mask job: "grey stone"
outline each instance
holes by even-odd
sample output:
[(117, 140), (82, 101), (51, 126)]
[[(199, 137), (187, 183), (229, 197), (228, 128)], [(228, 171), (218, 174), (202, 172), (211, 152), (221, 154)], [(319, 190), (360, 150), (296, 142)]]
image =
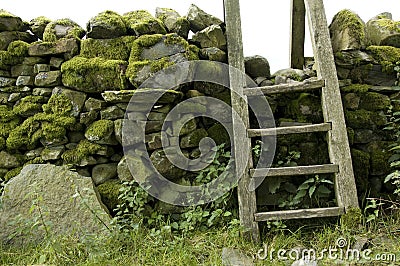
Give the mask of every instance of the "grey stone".
[[(150, 159), (153, 165), (158, 172), (163, 176), (173, 181), (173, 180), (177, 180), (183, 177), (186, 173), (186, 171), (177, 167), (169, 161), (169, 160), (166, 155), (164, 150), (156, 150), (151, 154)], [(128, 163), (129, 165), (129, 161), (128, 159)]]
[(86, 111), (90, 111), (94, 110), (95, 111), (99, 111), (103, 109), (107, 106), (107, 103), (105, 101), (93, 98), (91, 98), (91, 97), (87, 99), (85, 103), (85, 109)]
[(190, 29), (195, 33), (204, 29), (212, 25), (223, 25), (223, 21), (207, 13), (192, 3), (188, 11), (187, 18), (190, 24)]
[(113, 121), (107, 120), (99, 120), (92, 123), (87, 129), (85, 133), (85, 137), (90, 141), (100, 144), (110, 145), (114, 145), (118, 144), (113, 133), (114, 133), (114, 125)]
[(167, 32), (163, 24), (160, 20), (153, 17), (148, 11), (142, 10), (139, 10), (126, 13), (123, 16), (127, 26), (128, 34), (133, 34), (138, 36), (146, 34), (166, 34)]
[(51, 88), (34, 88), (32, 92), (33, 95), (36, 96), (41, 96), (50, 97), (52, 94), (53, 89)]
[(129, 169), (126, 156), (124, 156), (119, 162), (117, 167), (118, 179), (124, 182), (128, 182), (134, 180), (134, 179)]
[(128, 103), (135, 92), (135, 90), (124, 90), (122, 91), (106, 91), (101, 94), (103, 98), (106, 102), (113, 103)]
[(190, 23), (187, 19), (187, 18), (180, 16), (180, 14), (174, 10), (166, 8), (156, 8), (156, 18), (160, 19), (164, 24), (169, 32), (173, 32), (186, 39), (188, 38), (188, 34), (190, 30)]
[(0, 77), (0, 87), (9, 87), (15, 85), (16, 81), (16, 79), (12, 78), (4, 77)]
[(366, 53), (362, 51), (356, 50), (352, 51), (341, 51), (340, 53), (336, 53), (335, 56), (335, 61), (336, 65), (341, 67), (346, 68), (352, 69), (355, 66), (367, 64), (374, 62), (374, 60), (371, 56)]
[(124, 117), (125, 112), (116, 106), (111, 106), (101, 111), (100, 112), (101, 119), (105, 119), (112, 120), (120, 119)]
[[(296, 81), (302, 81), (308, 78), (309, 78), (308, 73), (307, 74), (304, 70), (288, 68), (286, 69), (279, 70), (272, 75), (273, 76), (281, 76), (287, 79), (290, 79)], [(286, 81), (287, 83), (287, 80)]]
[[(2, 208), (0, 212), (0, 239), (4, 244), (21, 246), (31, 244), (38, 244), (46, 238), (46, 230), (50, 237), (59, 236), (73, 235), (83, 240), (92, 235), (99, 237), (109, 234), (110, 217), (98, 200), (97, 194), (94, 190), (92, 180), (70, 171), (64, 167), (59, 167), (48, 164), (46, 165), (29, 165), (23, 168), (20, 174), (12, 179), (6, 184), (2, 199)], [(41, 221), (35, 225), (35, 221)]]
[(57, 71), (42, 72), (37, 74), (35, 77), (35, 85), (41, 87), (51, 87), (61, 85), (61, 72), (57, 70)]
[(10, 93), (1, 93), (0, 91), (0, 103), (3, 104), (7, 104), (8, 102), (8, 98), (9, 100)]
[(11, 75), (12, 77), (25, 76), (32, 76), (34, 75), (34, 71), (33, 66), (28, 65), (24, 65), (20, 64), (21, 65), (15, 65), (11, 67)]
[(161, 41), (150, 47), (144, 48), (141, 54), (141, 60), (155, 60), (174, 55), (179, 53), (183, 53), (186, 51), (185, 47), (181, 44), (166, 44), (163, 39)]
[(247, 74), (252, 78), (254, 79), (260, 77), (270, 78), (271, 74), (270, 73), (270, 67), (269, 63), (267, 59), (261, 56), (257, 55), (249, 57), (245, 57), (245, 68), (246, 74)]
[(365, 24), (360, 17), (356, 14), (349, 10), (342, 10), (334, 16), (332, 23), (329, 27), (331, 39), (332, 46), (334, 53), (345, 50), (359, 50), (365, 47)]
[(23, 29), (23, 22), (21, 18), (14, 15), (10, 13), (3, 9), (0, 9), (0, 31), (18, 31)]
[(225, 62), (227, 61), (227, 56), (226, 52), (221, 50), (221, 49), (214, 47), (210, 47), (208, 48), (204, 48), (200, 50), (200, 56), (205, 59), (208, 60), (212, 61)]
[(354, 110), (358, 109), (360, 102), (360, 98), (357, 94), (353, 93), (347, 93), (343, 98), (343, 104), (345, 108), (350, 110)]
[(151, 151), (162, 148), (161, 133), (162, 132), (156, 132), (158, 133), (148, 134), (145, 137), (145, 142), (147, 145), (148, 150)]
[(34, 66), (36, 64), (42, 64), (46, 63), (47, 60), (45, 58), (39, 57), (25, 57), (21, 64), (26, 65)]
[[(169, 104), (181, 99), (183, 95), (182, 92), (179, 92), (174, 90), (154, 89), (145, 88), (143, 89), (139, 89), (132, 91), (131, 90), (131, 95), (132, 99), (131, 103), (135, 104), (137, 103), (146, 102), (150, 101), (154, 99), (154, 97), (157, 97), (162, 96), (157, 100), (157, 104)], [(115, 91), (111, 93), (115, 95)], [(106, 99), (103, 94), (103, 99), (104, 97), (107, 102), (107, 99)]]
[(31, 20), (29, 24), (31, 30), (38, 38), (43, 39), (43, 34), (47, 25), (48, 24), (52, 21), (51, 20), (45, 17), (41, 16), (42, 17), (38, 17)]
[(28, 43), (32, 43), (32, 42), (36, 41), (36, 37), (27, 32), (7, 31), (4, 32), (0, 32), (0, 50), (7, 50), (8, 47), (10, 43), (11, 43), (14, 41), (21, 40)]
[(51, 43), (45, 42), (40, 42), (33, 44), (29, 46), (28, 52), (30, 56), (46, 56), (55, 55), (68, 54), (72, 56), (78, 54), (79, 50), (78, 40), (74, 39), (62, 39), (55, 42), (49, 42)]
[(351, 70), (350, 75), (351, 80), (352, 79), (353, 83), (366, 84), (377, 86), (394, 86), (396, 81), (396, 77), (395, 75), (384, 72), (381, 65), (361, 65)]
[(108, 180), (115, 178), (117, 175), (117, 166), (116, 162), (111, 164), (99, 164), (93, 167), (92, 172), (92, 179), (93, 181), (96, 186), (101, 184)]
[(31, 76), (20, 76), (17, 78), (16, 85), (17, 86), (33, 86), (34, 84), (34, 78)]
[(35, 64), (34, 67), (34, 73), (37, 74), (41, 72), (49, 72), (50, 70), (50, 65), (46, 64)]
[(124, 121), (124, 119), (118, 119), (114, 121), (114, 130), (115, 136), (117, 141), (122, 145), (122, 129)]
[(391, 15), (386, 14), (382, 14), (373, 18), (367, 22), (366, 27), (366, 35), (367, 41), (369, 45), (388, 46), (392, 46), (400, 48), (400, 22), (396, 22), (391, 19)]
[(51, 67), (58, 69), (60, 69), (62, 64), (65, 60), (62, 58), (55, 57), (51, 57), (51, 58), (49, 63)]
[(255, 265), (253, 262), (252, 258), (248, 257), (244, 253), (237, 249), (231, 248), (223, 248), (222, 251), (222, 265), (227, 266), (251, 266)]
[(212, 25), (196, 33), (192, 36), (192, 41), (197, 44), (202, 48), (207, 48), (214, 47), (218, 48), (222, 50), (226, 50), (226, 38), (221, 27), (217, 25)]
[(9, 96), (9, 97), (7, 101), (11, 103), (14, 103), (18, 101), (25, 96), (21, 93), (11, 93)]
[(57, 160), (61, 158), (62, 153), (65, 151), (65, 147), (63, 146), (55, 146), (51, 147), (48, 147), (42, 150), (41, 154), (41, 158), (45, 161)]
[(96, 120), (98, 116), (98, 112), (96, 111), (91, 111), (89, 112), (85, 112), (80, 114), (80, 123), (85, 124), (87, 126), (91, 124)]
[(31, 160), (35, 158), (40, 156), (42, 151), (43, 151), (44, 148), (41, 147), (33, 150), (31, 150), (26, 152), (25, 155), (25, 156), (27, 160)]
[(17, 157), (14, 156), (4, 151), (0, 151), (0, 168), (4, 168), (9, 169), (18, 167), (21, 165), (17, 158)]
[(112, 162), (117, 162), (117, 163), (121, 160), (123, 156), (119, 154), (113, 154), (110, 159)]
[(60, 86), (53, 88), (52, 94), (55, 95), (63, 95), (71, 101), (73, 107), (72, 114), (73, 116), (78, 117), (83, 108), (87, 96), (85, 93), (72, 90), (66, 88), (61, 86)]
[(87, 32), (86, 36), (89, 38), (99, 39), (103, 39), (116, 38), (127, 34), (127, 29), (125, 23), (123, 19), (120, 15), (115, 12), (111, 11), (105, 11), (100, 13), (96, 17), (91, 18), (87, 24)]
[(66, 18), (67, 19), (62, 19), (50, 22), (50, 23), (46, 25), (45, 31), (43, 37), (43, 41), (46, 42), (53, 42), (60, 39), (69, 38), (75, 38), (80, 39), (85, 36), (86, 32), (80, 25), (70, 19)]
[(87, 156), (89, 157), (84, 158), (79, 162), (78, 166), (83, 167), (88, 166), (92, 166), (97, 164), (97, 160), (92, 156)]

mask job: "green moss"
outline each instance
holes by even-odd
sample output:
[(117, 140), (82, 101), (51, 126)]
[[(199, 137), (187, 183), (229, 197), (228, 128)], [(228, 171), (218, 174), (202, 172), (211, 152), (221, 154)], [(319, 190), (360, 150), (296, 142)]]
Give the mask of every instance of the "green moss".
[(61, 115), (70, 115), (72, 110), (73, 110), (73, 105), (70, 99), (65, 96), (66, 95), (60, 94), (55, 94), (50, 97), (48, 103), (43, 105), (42, 108), (44, 112), (49, 114), (50, 113)]
[(27, 96), (22, 99), (15, 105), (14, 106), (13, 111), (14, 113), (19, 115), (26, 116), (32, 115), (41, 111), (42, 109), (42, 104), (46, 102), (46, 98), (42, 96)]
[(367, 152), (355, 149), (351, 149), (351, 154), (354, 171), (354, 173), (356, 184), (359, 194), (360, 195), (364, 195), (364, 194), (367, 190), (368, 184), (368, 180), (370, 169), (370, 156)]
[(6, 146), (6, 142), (5, 138), (4, 138), (0, 136), (0, 150), (3, 150)]
[(85, 133), (85, 135), (92, 136), (98, 136), (100, 139), (108, 137), (109, 132), (112, 132), (114, 129), (114, 125), (113, 121), (109, 120), (106, 120), (102, 119), (104, 120), (99, 120), (94, 122), (94, 123), (89, 126)]
[(101, 197), (102, 201), (107, 207), (110, 211), (116, 209), (117, 205), (121, 204), (123, 203), (122, 199), (119, 199), (120, 191), (120, 189), (124, 188), (124, 185), (119, 182), (120, 181), (114, 180), (109, 180), (102, 184), (97, 187), (97, 189)]
[(301, 93), (297, 99), (291, 101), (287, 108), (288, 112), (295, 121), (300, 122), (317, 122), (321, 121), (322, 117), (322, 111), (320, 101), (318, 97), (308, 93)]
[(344, 31), (345, 29), (349, 29), (349, 34), (355, 37), (358, 42), (363, 43), (365, 39), (365, 26), (363, 22), (359, 16), (355, 13), (350, 10), (346, 9), (340, 11), (334, 16), (333, 21), (337, 20), (341, 22), (339, 30)]
[(386, 18), (382, 18), (378, 20), (377, 19), (377, 24), (381, 27), (382, 27), (394, 32), (400, 33), (400, 21), (394, 21), (391, 19)]
[(19, 168), (15, 168), (7, 172), (5, 176), (2, 178), (6, 181), (8, 181), (12, 178), (16, 176), (21, 172), (22, 168), (23, 167), (17, 167)]
[(141, 55), (144, 47), (150, 47), (161, 41), (163, 37), (163, 35), (159, 34), (155, 34), (153, 35), (145, 35), (141, 36), (134, 41), (132, 45), (129, 59), (129, 63), (141, 60)]
[(381, 93), (371, 92), (366, 92), (361, 95), (361, 100), (359, 108), (360, 108), (372, 111), (383, 110), (388, 110), (388, 109), (391, 104), (390, 98), (388, 96), (380, 94)]
[(125, 74), (125, 70), (128, 62), (120, 60), (107, 60), (99, 57), (87, 59), (88, 58), (77, 56), (61, 65), (62, 78), (63, 84), (70, 87), (86, 91), (87, 92), (101, 92), (108, 89), (119, 90), (125, 89), (127, 86), (127, 82)]
[(21, 41), (15, 41), (10, 43), (7, 49), (7, 51), (0, 51), (0, 69), (7, 70), (9, 70), (12, 65), (16, 65), (21, 63), (23, 61), (24, 57), (28, 56), (28, 52), (29, 44), (25, 42)]
[(394, 68), (396, 64), (396, 63), (400, 61), (400, 48), (398, 48), (390, 46), (368, 46), (367, 51), (371, 53), (374, 58), (375, 59), (382, 65), (383, 69), (384, 72), (389, 73), (389, 74), (394, 73)]
[(95, 154), (102, 148), (102, 146), (98, 144), (92, 143), (85, 139), (85, 140), (80, 141), (76, 148), (75, 149), (66, 151), (62, 156), (62, 158), (66, 163), (71, 164), (78, 164), (86, 157)]
[(165, 57), (158, 60), (152, 61), (150, 64), (150, 68), (153, 73), (155, 73), (170, 66), (174, 65), (174, 63), (172, 62), (170, 62), (169, 57)]
[(363, 216), (361, 209), (357, 208), (349, 208), (351, 209), (347, 209), (345, 214), (341, 216), (341, 219), (340, 219), (342, 227), (343, 227), (346, 229), (353, 229), (357, 230), (357, 229), (361, 224)]
[(5, 18), (16, 18), (16, 16), (11, 13), (10, 13), (7, 11), (3, 9), (0, 9), (0, 17)]
[(113, 11), (107, 10), (105, 11), (100, 13), (94, 18), (94, 22), (101, 23), (101, 24), (112, 25), (116, 27), (121, 30), (122, 30), (121, 35), (125, 35), (127, 33), (126, 28), (125, 22), (121, 15)]
[(124, 20), (125, 19), (128, 30), (128, 33), (134, 34), (138, 36), (146, 34), (166, 34), (167, 32), (161, 20), (154, 18), (148, 11), (142, 10), (135, 11), (129, 12), (123, 15)]
[(387, 123), (387, 120), (385, 116), (380, 114), (376, 112), (364, 110), (365, 109), (359, 109), (361, 110), (351, 111), (346, 111), (345, 114), (346, 122), (348, 126), (355, 129), (359, 129), (374, 128), (378, 127), (383, 126)]
[(133, 43), (136, 38), (133, 36), (124, 36), (119, 38), (111, 39), (90, 39), (82, 40), (81, 45), (81, 49), (80, 56), (88, 58), (92, 58), (99, 57), (106, 59), (113, 60), (111, 59), (118, 60), (122, 60), (126, 61), (129, 59)]
[(342, 92), (351, 93), (349, 92), (360, 93), (366, 92), (372, 87), (371, 85), (363, 84), (351, 84), (351, 85), (343, 87), (341, 89)]
[(43, 41), (48, 42), (54, 42), (61, 38), (60, 37), (56, 35), (55, 27), (56, 25), (60, 25), (68, 27), (70, 27), (71, 28), (67, 30), (67, 34), (62, 38), (74, 38), (81, 39), (85, 34), (85, 30), (82, 29), (78, 24), (71, 20), (67, 18), (62, 19), (58, 20), (48, 23), (46, 27), (43, 36)]
[(18, 40), (10, 43), (7, 49), (7, 51), (11, 53), (12, 56), (19, 57), (24, 57), (28, 56), (28, 50), (30, 45), (24, 41)]

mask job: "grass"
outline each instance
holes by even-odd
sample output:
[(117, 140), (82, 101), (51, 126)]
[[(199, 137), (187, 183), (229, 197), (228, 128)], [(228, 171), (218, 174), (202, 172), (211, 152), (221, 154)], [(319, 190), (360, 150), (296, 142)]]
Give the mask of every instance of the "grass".
[[(322, 249), (335, 248), (338, 239), (343, 238), (352, 246), (358, 238), (369, 239), (367, 248), (371, 250), (370, 258), (378, 254), (396, 254), (398, 263), (378, 262), (371, 262), (367, 265), (398, 265), (400, 258), (400, 215), (397, 211), (388, 215), (384, 215), (366, 224), (364, 220), (363, 225), (346, 228), (340, 225), (338, 219), (317, 219), (286, 222), (286, 228), (279, 227), (270, 223), (262, 225), (262, 232), (263, 244), (254, 244), (246, 241), (238, 235), (240, 230), (236, 227), (212, 229), (206, 232), (200, 231), (189, 233), (184, 235), (171, 232), (167, 230), (162, 232), (142, 228), (134, 232), (121, 234), (115, 233), (103, 239), (96, 237), (89, 237), (79, 240), (75, 237), (62, 237), (46, 240), (41, 245), (20, 248), (0, 247), (0, 265), (31, 265), (35, 264), (58, 265), (195, 265), (222, 265), (222, 248), (227, 247), (236, 248), (248, 256), (254, 258), (255, 265), (288, 265), (288, 261), (279, 261), (277, 253), (279, 249), (287, 250), (286, 256), (295, 255), (295, 252), (289, 250), (313, 249), (317, 251), (317, 256)], [(327, 253), (325, 259), (318, 262), (319, 265), (345, 264), (339, 261), (329, 260)], [(272, 262), (269, 258), (264, 260), (257, 258), (257, 252), (262, 257), (266, 246), (268, 256), (273, 248), (274, 250)]]

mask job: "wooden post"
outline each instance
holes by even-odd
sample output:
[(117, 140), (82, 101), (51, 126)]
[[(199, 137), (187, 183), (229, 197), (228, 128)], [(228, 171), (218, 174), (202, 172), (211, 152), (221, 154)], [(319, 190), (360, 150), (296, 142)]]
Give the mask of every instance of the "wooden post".
[[(231, 103), (233, 108), (241, 118), (242, 121), (236, 121), (233, 118), (233, 140), (234, 153), (236, 164), (243, 163), (246, 165), (244, 175), (239, 179), (238, 190), (239, 215), (242, 226), (246, 229), (245, 237), (257, 242), (259, 241), (259, 233), (258, 224), (255, 220), (256, 206), (256, 198), (255, 191), (249, 191), (251, 179), (249, 172), (252, 165), (251, 151), (249, 157), (243, 158), (242, 152), (246, 150), (251, 150), (251, 143), (247, 137), (247, 132), (241, 132), (240, 127), (234, 125), (242, 122), (246, 123), (245, 127), (249, 129), (249, 121), (247, 99), (242, 92), (245, 85), (244, 73), (245, 73), (240, 13), (239, 0), (224, 0), (224, 6), (226, 29), (228, 57), (229, 66), (240, 71), (229, 71), (231, 95)], [(242, 141), (246, 139), (249, 141)]]
[(291, 11), (290, 46), (290, 67), (297, 69), (303, 69), (304, 63), (304, 52), (305, 30), (305, 16), (306, 12), (305, 9), (304, 0), (291, 0)]
[(325, 79), (325, 86), (322, 90), (322, 97), (323, 114), (326, 122), (332, 122), (332, 129), (328, 134), (329, 155), (332, 163), (339, 165), (339, 171), (336, 175), (335, 188), (338, 204), (338, 206), (346, 209), (354, 207), (358, 208), (358, 201), (349, 145), (348, 140), (340, 91), (330, 38), (328, 26), (323, 4), (323, 0), (305, 0), (309, 22), (311, 28), (310, 32), (313, 46), (315, 61), (317, 64), (317, 72), (319, 78)]

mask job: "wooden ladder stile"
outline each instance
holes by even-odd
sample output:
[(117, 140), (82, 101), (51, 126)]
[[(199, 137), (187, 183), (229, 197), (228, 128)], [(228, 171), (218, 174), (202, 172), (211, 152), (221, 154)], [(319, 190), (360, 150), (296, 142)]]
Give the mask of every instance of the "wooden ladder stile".
[[(260, 240), (258, 225), (261, 221), (338, 216), (343, 214), (351, 208), (358, 208), (357, 194), (341, 98), (328, 27), (324, 9), (323, 0), (291, 0), (292, 23), (291, 30), (291, 66), (295, 67), (304, 62), (304, 32), (305, 14), (307, 14), (317, 71), (317, 79), (287, 84), (256, 88), (245, 88), (244, 78), (238, 75), (236, 71), (229, 72), (231, 90), (232, 108), (237, 112), (247, 128), (247, 132), (236, 132), (235, 123), (240, 123), (233, 118), (233, 143), (235, 159), (242, 162), (247, 160), (247, 168), (245, 173), (240, 179), (238, 185), (238, 193), (239, 213), (241, 224), (246, 230), (246, 237), (256, 242)], [(249, 184), (258, 178), (286, 176), (309, 175), (312, 174), (333, 174), (337, 207), (264, 212), (257, 212), (256, 193), (249, 190)], [(247, 158), (242, 158), (240, 153), (245, 147), (240, 145), (251, 145), (250, 142), (239, 141), (245, 136), (249, 138), (285, 134), (309, 133), (311, 132), (326, 132), (330, 163), (323, 165), (254, 169), (251, 155)], [(305, 125), (264, 129), (249, 129), (249, 113), (247, 101), (247, 97), (258, 97), (260, 90), (264, 95), (302, 92), (320, 89), (324, 123)], [(240, 15), (239, 0), (224, 0), (224, 7), (229, 65), (244, 73), (244, 62)]]

